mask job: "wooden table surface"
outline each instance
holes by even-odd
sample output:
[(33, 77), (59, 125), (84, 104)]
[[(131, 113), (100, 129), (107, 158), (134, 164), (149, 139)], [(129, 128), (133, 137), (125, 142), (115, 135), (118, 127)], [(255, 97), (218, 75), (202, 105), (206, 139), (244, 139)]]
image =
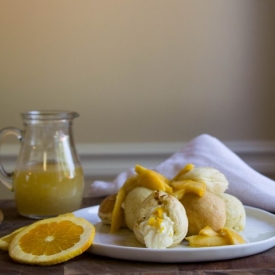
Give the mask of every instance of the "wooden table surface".
[[(230, 260), (206, 262), (186, 263), (178, 263), (172, 264), (129, 261), (122, 260), (94, 255), (90, 253), (86, 252), (72, 259), (67, 262), (52, 266), (46, 267), (33, 266), (16, 263), (10, 258), (7, 252), (0, 250), (0, 274), (28, 275), (33, 274), (49, 274), (53, 275), (66, 274), (133, 274), (137, 275), (158, 274), (168, 274), (172, 275), (183, 274), (258, 274), (264, 275), (269, 274), (275, 274), (275, 247), (267, 251), (253, 256)], [(4, 215), (4, 220), (0, 225), (0, 237), (10, 233), (15, 229), (33, 222), (33, 220), (22, 217), (16, 211), (14, 200), (0, 200), (0, 208)], [(83, 201), (83, 207), (100, 204), (101, 198), (94, 199), (86, 197)]]

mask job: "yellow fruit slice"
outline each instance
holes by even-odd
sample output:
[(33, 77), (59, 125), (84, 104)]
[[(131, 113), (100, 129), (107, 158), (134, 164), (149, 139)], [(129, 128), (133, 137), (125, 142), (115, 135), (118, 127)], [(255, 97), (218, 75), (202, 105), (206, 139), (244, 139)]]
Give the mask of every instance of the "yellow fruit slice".
[(15, 230), (11, 233), (7, 235), (2, 237), (1, 239), (0, 237), (0, 249), (6, 251), (8, 251), (8, 248), (11, 242), (15, 236), (16, 235), (20, 232), (25, 228), (27, 227), (22, 227), (20, 228), (19, 228)]
[(137, 182), (138, 185), (141, 186), (154, 190), (160, 190), (168, 193), (172, 193), (172, 188), (168, 185), (169, 181), (166, 177), (159, 173), (155, 171), (148, 169), (142, 167), (138, 165), (136, 165), (135, 170), (138, 173)]
[(190, 180), (182, 180), (184, 181), (180, 181), (172, 182), (171, 185), (174, 188), (175, 192), (171, 194), (173, 195), (179, 200), (181, 200), (184, 196), (184, 195), (188, 193), (192, 193), (196, 194), (201, 197), (205, 194), (206, 190), (206, 184), (203, 182), (198, 182)]
[(188, 163), (190, 164), (185, 165), (176, 175), (172, 180), (172, 181), (176, 181), (183, 175), (194, 168), (195, 167), (192, 163)]
[(43, 265), (51, 265), (60, 263), (68, 260), (82, 253), (89, 248), (93, 241), (95, 234), (95, 227), (85, 219), (76, 217), (73, 215), (61, 215), (57, 217), (38, 221), (26, 227), (14, 237), (9, 246), (9, 256), (15, 261), (22, 263), (45, 266)]
[(220, 246), (229, 245), (244, 244), (245, 240), (237, 233), (233, 230), (225, 227), (221, 229), (221, 230), (217, 232), (208, 226), (199, 231), (199, 235), (195, 235), (184, 238), (189, 242), (189, 246), (198, 247)]
[(220, 231), (220, 234), (229, 240), (230, 244), (244, 244), (245, 242), (245, 241), (242, 236), (232, 229), (225, 227)]
[(199, 231), (199, 235), (204, 236), (218, 236), (219, 234), (218, 232), (214, 231), (211, 227), (207, 226), (203, 228)]
[(123, 219), (123, 214), (124, 216), (123, 210), (121, 206), (126, 196), (126, 192), (124, 188), (122, 187), (118, 192), (117, 194), (115, 203), (112, 215), (111, 226), (110, 234), (111, 233), (115, 233), (120, 227), (122, 223)]
[(226, 239), (220, 236), (208, 236), (198, 235), (195, 235), (187, 237), (185, 239), (189, 241), (189, 245), (193, 247), (202, 247), (219, 246), (223, 246), (228, 245), (228, 243)]

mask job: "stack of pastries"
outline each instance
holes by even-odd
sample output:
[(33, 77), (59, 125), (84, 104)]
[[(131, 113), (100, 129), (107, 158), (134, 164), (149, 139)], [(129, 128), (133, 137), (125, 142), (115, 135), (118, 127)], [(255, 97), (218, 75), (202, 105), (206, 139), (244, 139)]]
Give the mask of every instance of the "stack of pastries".
[(105, 198), (100, 205), (98, 214), (102, 223), (110, 225), (110, 233), (114, 233), (121, 227), (126, 227), (134, 233), (138, 241), (142, 243), (149, 248), (166, 248), (175, 246), (179, 244), (184, 240), (187, 240), (191, 246), (210, 246), (236, 244), (240, 244), (245, 242), (239, 233), (245, 228), (246, 215), (244, 206), (239, 199), (226, 193), (229, 184), (225, 176), (219, 171), (211, 167), (196, 167), (192, 164), (187, 164), (170, 180), (161, 174), (136, 164), (135, 170), (136, 174), (128, 179), (120, 189), (117, 194), (111, 195)]

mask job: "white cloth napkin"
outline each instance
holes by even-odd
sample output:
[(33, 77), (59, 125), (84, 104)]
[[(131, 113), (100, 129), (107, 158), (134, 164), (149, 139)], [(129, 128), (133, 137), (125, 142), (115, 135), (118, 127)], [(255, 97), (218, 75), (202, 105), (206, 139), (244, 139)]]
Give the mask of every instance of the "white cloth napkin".
[[(253, 169), (221, 142), (217, 139), (207, 134), (202, 134), (189, 142), (181, 149), (155, 168), (153, 169), (169, 178), (171, 178), (183, 167), (188, 163), (192, 163), (198, 167), (207, 166), (212, 167), (217, 169), (225, 175), (229, 183), (229, 187), (226, 191), (226, 193), (233, 195), (240, 199), (245, 205), (251, 206), (263, 209), (268, 211), (275, 212), (275, 181), (268, 178)], [(91, 185), (91, 196), (97, 197), (104, 196), (116, 193), (123, 184), (124, 184), (125, 180), (134, 174), (134, 168), (132, 168), (127, 171), (123, 172), (117, 176), (113, 182), (94, 181)]]

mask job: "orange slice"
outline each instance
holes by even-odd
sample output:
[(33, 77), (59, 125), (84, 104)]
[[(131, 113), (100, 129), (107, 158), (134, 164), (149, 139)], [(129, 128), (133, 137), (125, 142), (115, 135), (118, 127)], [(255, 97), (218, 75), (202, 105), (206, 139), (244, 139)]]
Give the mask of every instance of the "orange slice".
[(20, 228), (19, 228), (15, 230), (11, 233), (7, 235), (2, 237), (1, 239), (0, 237), (0, 249), (6, 251), (8, 251), (8, 248), (11, 242), (15, 236), (16, 235), (24, 229), (26, 227), (22, 227)]
[(67, 214), (56, 217), (38, 221), (28, 226), (15, 235), (8, 248), (9, 254), (12, 259), (17, 262), (35, 265), (39, 265), (43, 266), (57, 264), (68, 260), (79, 255), (89, 248), (93, 241), (95, 234), (95, 229), (93, 225), (85, 219), (76, 217), (71, 214)]

